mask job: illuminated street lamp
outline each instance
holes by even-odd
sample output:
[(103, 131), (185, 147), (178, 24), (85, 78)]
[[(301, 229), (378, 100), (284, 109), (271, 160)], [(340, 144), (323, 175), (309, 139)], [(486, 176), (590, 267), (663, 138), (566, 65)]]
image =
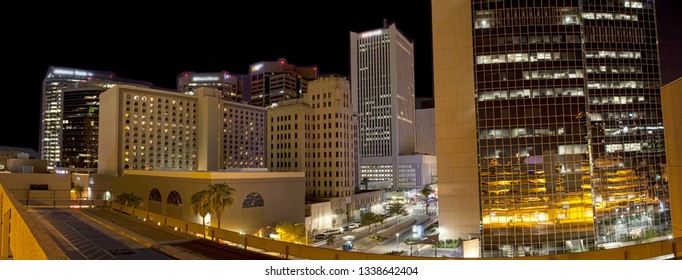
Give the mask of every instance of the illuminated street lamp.
[(399, 251), (399, 233), (396, 233), (396, 243), (397, 247), (396, 251)]

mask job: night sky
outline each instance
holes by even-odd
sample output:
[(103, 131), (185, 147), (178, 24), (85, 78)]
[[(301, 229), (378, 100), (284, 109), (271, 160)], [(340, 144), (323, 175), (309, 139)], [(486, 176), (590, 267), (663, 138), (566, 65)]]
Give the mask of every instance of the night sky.
[[(3, 115), (1, 145), (34, 148), (37, 152), (40, 126), (40, 109), (41, 85), (49, 65), (115, 72), (119, 77), (152, 82), (157, 87), (175, 89), (175, 76), (184, 71), (209, 72), (226, 71), (237, 74), (248, 73), (248, 64), (284, 58), (290, 63), (302, 66), (318, 66), (321, 74), (330, 73), (349, 75), (349, 31), (361, 32), (382, 27), (384, 18), (393, 23), (415, 44), (416, 96), (433, 96), (432, 79), (431, 25), (430, 2), (423, 0), (403, 2), (381, 0), (377, 1), (281, 1), (274, 4), (267, 2), (240, 2), (238, 6), (222, 5), (192, 1), (182, 7), (164, 3), (163, 9), (132, 6), (81, 7), (41, 6), (41, 10), (50, 11), (51, 15), (33, 14), (27, 15), (22, 22), (8, 22), (7, 18), (1, 20), (4, 27), (2, 70), (5, 101), (0, 102), (0, 108)], [(677, 52), (682, 48), (677, 32), (681, 29), (679, 17), (682, 13), (681, 2), (668, 0), (659, 2), (658, 12), (668, 17), (663, 19), (659, 15), (659, 30), (664, 84), (682, 75), (682, 66)], [(8, 112), (17, 111), (19, 115), (15, 116)]]

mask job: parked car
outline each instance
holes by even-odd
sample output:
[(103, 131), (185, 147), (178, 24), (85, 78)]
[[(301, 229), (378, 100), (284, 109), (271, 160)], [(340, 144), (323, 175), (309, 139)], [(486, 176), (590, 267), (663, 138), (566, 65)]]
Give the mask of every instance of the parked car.
[(331, 230), (326, 230), (324, 233), (328, 235), (332, 235), (336, 234), (341, 233), (341, 230), (339, 229), (329, 229)]
[(360, 227), (360, 223), (351, 223), (348, 225), (349, 229), (355, 229)]

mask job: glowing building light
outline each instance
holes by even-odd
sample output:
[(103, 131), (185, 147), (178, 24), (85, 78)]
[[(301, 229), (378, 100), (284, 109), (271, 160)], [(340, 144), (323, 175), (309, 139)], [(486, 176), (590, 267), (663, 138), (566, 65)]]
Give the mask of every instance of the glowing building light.
[(219, 81), (219, 78), (215, 76), (194, 76), (196, 77), (192, 77), (192, 81), (198, 82), (211, 81)]
[(256, 65), (255, 65), (251, 67), (251, 71), (254, 72), (259, 71), (261, 68), (262, 70), (263, 64), (258, 64)]
[(360, 34), (361, 39), (362, 38), (366, 38), (368, 37), (377, 36), (383, 34), (383, 30), (379, 29), (376, 30), (370, 31), (368, 31)]

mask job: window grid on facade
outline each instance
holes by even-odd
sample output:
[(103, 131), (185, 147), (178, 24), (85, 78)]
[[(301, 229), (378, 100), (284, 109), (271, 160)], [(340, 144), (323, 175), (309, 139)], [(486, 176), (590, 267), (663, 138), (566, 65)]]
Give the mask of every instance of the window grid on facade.
[(122, 101), (124, 110), (123, 121), (123, 168), (131, 170), (197, 170), (197, 123), (198, 117), (196, 100), (188, 98), (164, 96), (149, 93), (141, 94), (134, 92), (126, 92)]
[(661, 120), (655, 20), (650, 1), (602, 1), (557, 1), (549, 5), (538, 2), (485, 1), (473, 0), (472, 6), (475, 76), (482, 220), (482, 247), (484, 257), (505, 257), (593, 250), (604, 244), (635, 239), (637, 234), (625, 228), (657, 234), (665, 231), (668, 209), (665, 203), (668, 192), (663, 177), (664, 150)]

